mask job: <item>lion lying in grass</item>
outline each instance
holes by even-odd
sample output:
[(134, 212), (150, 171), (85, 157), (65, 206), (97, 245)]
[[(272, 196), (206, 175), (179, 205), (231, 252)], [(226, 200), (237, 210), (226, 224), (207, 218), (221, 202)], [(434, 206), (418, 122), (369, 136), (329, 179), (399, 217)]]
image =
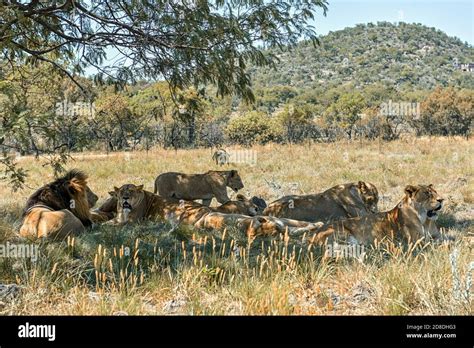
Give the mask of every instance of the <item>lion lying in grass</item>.
[(251, 217), (239, 214), (227, 214), (212, 212), (202, 215), (194, 224), (195, 228), (221, 230), (231, 227), (235, 227), (240, 230), (241, 234), (246, 236), (251, 239), (260, 236), (274, 236), (279, 234), (283, 234), (287, 232), (290, 236), (294, 234), (298, 235), (304, 233), (315, 232), (324, 224), (320, 223), (312, 223), (301, 221), (287, 219), (283, 219), (267, 216), (255, 216)]
[[(251, 237), (259, 235), (273, 235), (287, 231), (291, 232), (307, 228), (307, 232), (314, 231), (319, 225), (301, 221), (262, 216), (252, 216), (236, 213), (232, 213), (236, 207), (231, 201), (217, 208), (211, 208), (192, 201), (188, 201), (173, 199), (166, 199), (143, 189), (143, 185), (138, 186), (127, 184), (115, 189), (115, 194), (117, 201), (117, 217), (109, 223), (114, 224), (121, 224), (129, 222), (137, 222), (148, 219), (160, 218), (177, 223), (194, 226), (198, 228), (205, 228), (222, 229), (227, 227), (236, 226), (246, 235)], [(247, 207), (241, 206), (244, 211)]]
[(83, 172), (76, 170), (71, 170), (62, 177), (44, 186), (39, 189), (29, 197), (23, 215), (23, 223), (19, 232), (20, 236), (31, 239), (47, 237), (54, 238), (64, 238), (69, 235), (77, 235), (83, 233), (86, 227), (92, 226), (90, 208), (94, 206), (98, 198), (90, 189), (87, 185), (87, 177)]
[[(160, 208), (156, 210), (151, 209), (149, 214), (142, 215), (136, 212), (129, 218), (127, 217), (127, 222), (131, 222), (149, 219), (153, 219), (159, 216), (166, 219), (171, 219), (176, 216), (180, 216), (184, 211), (190, 211), (194, 208), (200, 209), (205, 207), (197, 202), (174, 199), (165, 199), (159, 196), (159, 199), (153, 197), (153, 193), (143, 190), (143, 186), (136, 186), (132, 184), (127, 184), (119, 188), (115, 187), (113, 191), (109, 192), (110, 197), (98, 208), (91, 212), (94, 222), (105, 222), (113, 219), (118, 212), (120, 213), (120, 218), (114, 220), (115, 224), (122, 218), (122, 223), (127, 210), (124, 206), (134, 206), (135, 211), (142, 209), (144, 201), (153, 202), (150, 204), (159, 204)], [(209, 212), (213, 212), (241, 214), (252, 216), (256, 215), (260, 212), (261, 208), (243, 195), (239, 194), (236, 201), (230, 201), (217, 207), (206, 207)], [(119, 204), (118, 196), (120, 192), (123, 202)], [(137, 196), (144, 198), (141, 200), (137, 200)], [(138, 214), (140, 218), (135, 217)]]
[(422, 238), (431, 239), (437, 231), (425, 228), (426, 224), (429, 219), (434, 219), (442, 208), (443, 204), (443, 200), (433, 187), (432, 185), (408, 185), (405, 189), (405, 195), (399, 203), (392, 210), (344, 220), (327, 224), (322, 227), (310, 240), (312, 243), (323, 244), (327, 241), (332, 242), (332, 241), (341, 239), (351, 243), (363, 244), (367, 245), (374, 244), (374, 240), (381, 241), (387, 239), (395, 241), (415, 242)]
[(377, 211), (378, 193), (376, 187), (372, 184), (361, 181), (357, 183), (351, 183), (335, 186), (321, 193), (306, 195), (292, 195), (283, 197), (271, 203), (264, 211), (264, 215), (287, 218), (312, 222), (321, 221), (325, 222), (347, 218), (367, 215)]

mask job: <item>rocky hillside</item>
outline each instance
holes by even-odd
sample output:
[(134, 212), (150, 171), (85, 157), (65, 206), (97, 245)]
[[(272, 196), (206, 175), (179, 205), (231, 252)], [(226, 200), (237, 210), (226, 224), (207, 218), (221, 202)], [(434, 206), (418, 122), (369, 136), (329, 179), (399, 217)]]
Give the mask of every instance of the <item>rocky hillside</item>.
[(474, 48), (460, 39), (448, 36), (442, 31), (419, 24), (380, 22), (376, 24), (362, 24), (334, 32), (320, 38), (320, 45), (316, 47), (311, 43), (303, 42), (291, 50), (282, 53), (275, 51), (280, 60), (277, 69), (263, 68), (252, 68), (255, 86), (289, 85), (297, 87), (310, 88), (314, 86), (332, 87), (351, 81), (360, 87), (376, 82), (400, 88), (428, 89), (438, 85), (452, 85), (470, 88), (474, 88), (474, 65), (471, 71), (462, 71), (462, 64), (474, 63)]

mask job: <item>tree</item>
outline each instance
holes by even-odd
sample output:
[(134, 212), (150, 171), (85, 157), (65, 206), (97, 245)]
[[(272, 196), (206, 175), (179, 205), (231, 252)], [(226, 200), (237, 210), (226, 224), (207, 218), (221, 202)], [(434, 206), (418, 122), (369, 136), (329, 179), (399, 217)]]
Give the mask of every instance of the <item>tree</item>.
[(303, 105), (287, 104), (278, 114), (278, 119), (285, 131), (286, 138), (288, 142), (298, 142), (304, 139), (307, 135), (310, 130), (312, 122), (313, 116), (314, 116), (313, 111), (309, 105)]
[[(216, 86), (216, 95), (221, 96), (234, 94), (248, 101), (254, 101), (250, 76), (246, 68), (249, 63), (258, 66), (274, 66), (276, 56), (265, 48), (295, 46), (301, 37), (317, 43), (317, 36), (313, 26), (309, 24), (319, 8), (326, 14), (327, 0), (294, 0), (284, 1), (238, 0), (231, 1), (221, 0), (208, 1), (194, 0), (144, 0), (140, 1), (120, 0), (87, 1), (79, 0), (33, 0), (29, 1), (3, 0), (0, 4), (0, 70), (4, 70), (5, 62), (12, 69), (20, 72), (31, 63), (46, 62), (72, 80), (91, 101), (94, 97), (89, 95), (78, 77), (88, 66), (97, 69), (96, 82), (115, 80), (123, 84), (141, 80), (166, 80), (173, 95), (191, 86), (200, 87), (211, 84)], [(2, 131), (0, 139), (22, 137), (21, 127), (8, 125)], [(31, 123), (43, 124), (42, 115), (30, 118)], [(110, 104), (113, 110), (101, 110), (111, 115), (119, 115), (113, 112), (118, 106)], [(5, 170), (13, 170), (13, 163), (10, 159)], [(49, 137), (57, 137), (54, 128), (50, 128)], [(115, 61), (109, 62), (110, 55), (119, 55)], [(0, 159), (7, 164), (6, 155)], [(11, 93), (6, 99), (15, 98)], [(58, 117), (50, 112), (49, 117)]]
[(336, 102), (331, 105), (326, 111), (325, 117), (328, 123), (337, 125), (344, 129), (349, 139), (352, 139), (353, 131), (356, 124), (360, 119), (360, 114), (366, 106), (365, 100), (361, 93), (357, 92), (352, 93), (346, 93), (339, 97)]
[(193, 146), (195, 142), (196, 124), (196, 119), (204, 110), (204, 106), (202, 102), (201, 97), (198, 92), (195, 88), (189, 88), (179, 94), (177, 99), (178, 103), (177, 107), (174, 112), (175, 118), (179, 120), (184, 123), (187, 128), (188, 132), (188, 144)]
[(471, 129), (474, 117), (474, 95), (473, 90), (457, 89), (453, 87), (443, 88), (438, 87), (430, 94), (426, 98), (421, 104), (421, 114), (419, 118), (416, 118), (410, 121), (419, 134), (444, 135), (463, 135), (468, 136)]
[[(6, 0), (0, 2), (0, 49), (5, 59), (13, 63), (31, 58), (47, 61), (73, 78), (74, 73), (83, 71), (86, 66), (94, 66), (107, 76), (113, 76), (122, 80), (165, 78), (173, 88), (199, 84), (215, 83), (219, 95), (235, 93), (247, 99), (253, 99), (249, 76), (246, 70), (247, 62), (261, 66), (273, 64), (275, 57), (262, 51), (264, 47), (279, 47), (295, 45), (301, 37), (317, 41), (316, 31), (310, 24), (316, 10), (321, 9), (325, 15), (327, 8), (327, 0), (294, 0), (284, 1), (238, 0), (234, 1), (216, 0), (212, 1), (190, 0), (146, 0), (140, 1), (118, 0), (89, 1), (71, 0), (33, 0), (29, 2)], [(121, 55), (120, 61), (111, 66), (103, 64), (111, 47)]]
[(98, 138), (102, 139), (106, 142), (108, 150), (120, 150), (128, 148), (130, 137), (137, 131), (136, 120), (130, 111), (129, 104), (129, 98), (122, 93), (116, 94), (106, 90), (96, 101), (95, 104), (96, 111), (93, 120), (95, 125), (94, 130)]
[(242, 145), (249, 146), (255, 144), (263, 144), (274, 141), (280, 140), (282, 132), (281, 128), (276, 120), (262, 112), (252, 111), (231, 119), (226, 129), (226, 133), (231, 142), (237, 143)]

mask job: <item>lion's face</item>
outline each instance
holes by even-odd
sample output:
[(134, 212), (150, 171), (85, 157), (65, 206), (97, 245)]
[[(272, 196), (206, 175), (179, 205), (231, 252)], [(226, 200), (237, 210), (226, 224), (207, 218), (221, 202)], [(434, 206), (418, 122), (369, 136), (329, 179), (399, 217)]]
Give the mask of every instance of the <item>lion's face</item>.
[(94, 206), (98, 200), (98, 196), (87, 186), (86, 187), (86, 195), (89, 206), (89, 208), (95, 207)]
[(258, 214), (259, 212), (259, 207), (250, 200), (247, 199), (244, 195), (238, 194), (237, 196), (237, 200), (235, 203), (238, 207), (240, 212), (244, 214), (245, 215), (254, 216)]
[(231, 170), (227, 178), (227, 186), (229, 187), (236, 192), (237, 192), (244, 187), (244, 186), (240, 177), (237, 171), (235, 170)]
[(378, 211), (377, 205), (379, 200), (379, 197), (378, 192), (376, 188), (373, 184), (364, 182), (363, 181), (359, 181), (358, 186), (360, 194), (361, 197), (365, 205), (370, 212), (375, 213)]
[(444, 200), (437, 192), (434, 188), (432, 184), (428, 185), (409, 185), (405, 188), (405, 192), (408, 197), (415, 203), (415, 207), (420, 214), (426, 214), (426, 218), (433, 220), (437, 219), (439, 211), (442, 209)]
[(127, 210), (129, 212), (133, 210), (133, 208), (137, 206), (143, 199), (145, 195), (143, 188), (143, 184), (138, 186), (131, 184), (126, 184), (118, 188), (114, 186), (114, 190), (116, 194), (117, 202), (117, 211), (123, 211)]

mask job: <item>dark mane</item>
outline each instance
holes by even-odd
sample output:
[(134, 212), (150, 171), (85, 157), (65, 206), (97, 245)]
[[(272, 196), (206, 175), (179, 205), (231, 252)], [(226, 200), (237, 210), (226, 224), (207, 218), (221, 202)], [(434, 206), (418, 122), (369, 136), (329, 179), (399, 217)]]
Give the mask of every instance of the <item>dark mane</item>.
[(82, 171), (78, 169), (72, 169), (66, 173), (63, 177), (57, 179), (55, 182), (62, 181), (62, 182), (67, 181), (73, 180), (74, 179), (85, 182), (88, 178), (88, 176)]
[(76, 206), (82, 207), (85, 199), (85, 204), (87, 207), (87, 201), (85, 193), (87, 185), (87, 175), (83, 172), (76, 169), (72, 169), (63, 176), (41, 187), (28, 198), (25, 208), (23, 212), (23, 216), (27, 213), (30, 208), (36, 205), (42, 205), (47, 206), (54, 210), (58, 210), (67, 209), (74, 213), (85, 225), (89, 224), (87, 217), (87, 213), (82, 213), (75, 209), (71, 209), (71, 200), (75, 201)]

